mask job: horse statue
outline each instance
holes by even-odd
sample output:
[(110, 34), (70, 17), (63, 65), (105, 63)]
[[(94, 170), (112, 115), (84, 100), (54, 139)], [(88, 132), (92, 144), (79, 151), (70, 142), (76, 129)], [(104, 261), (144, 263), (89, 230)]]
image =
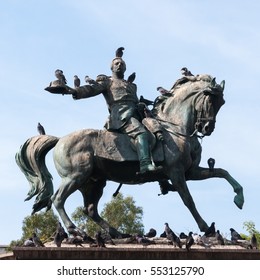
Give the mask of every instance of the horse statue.
[[(60, 138), (48, 135), (39, 135), (28, 139), (16, 154), (16, 161), (21, 170), (25, 175), (31, 187), (25, 200), (29, 200), (36, 195), (32, 214), (44, 208), (50, 209), (53, 204), (69, 233), (77, 232), (82, 234), (82, 231), (73, 224), (64, 207), (66, 199), (77, 190), (81, 191), (84, 201), (84, 210), (86, 215), (106, 231), (114, 238), (122, 237), (121, 233), (107, 223), (98, 213), (98, 203), (108, 180), (124, 184), (140, 184), (157, 181), (170, 181), (167, 191), (177, 191), (186, 206), (194, 218), (201, 232), (205, 232), (209, 227), (199, 213), (188, 188), (186, 181), (193, 180), (202, 180), (215, 177), (224, 178), (229, 182), (236, 194), (234, 200), (237, 207), (241, 209), (244, 203), (243, 188), (226, 170), (219, 168), (205, 168), (199, 166), (202, 151), (200, 142), (198, 138), (211, 135), (215, 128), (216, 116), (220, 108), (225, 102), (223, 96), (224, 80), (219, 85), (214, 77), (206, 75), (199, 75), (193, 80), (178, 80), (173, 87), (170, 96), (156, 102), (152, 111), (153, 117), (161, 126), (164, 141), (156, 144), (152, 151), (154, 164), (163, 166), (159, 172), (144, 174), (138, 173), (139, 165), (136, 154), (132, 149), (130, 140), (126, 135), (105, 130), (85, 129), (74, 132)], [(45, 164), (45, 156), (54, 147), (54, 153), (53, 157), (56, 169), (61, 178), (61, 183), (57, 191), (53, 191), (52, 177)]]

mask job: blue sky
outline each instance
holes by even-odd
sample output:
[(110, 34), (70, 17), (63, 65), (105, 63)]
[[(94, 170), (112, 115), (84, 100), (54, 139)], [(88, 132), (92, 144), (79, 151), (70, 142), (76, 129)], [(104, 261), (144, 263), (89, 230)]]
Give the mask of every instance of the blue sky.
[[(259, 31), (260, 21), (259, 17), (260, 1), (198, 1), (156, 0), (144, 1), (136, 0), (130, 1), (104, 0), (88, 1), (72, 0), (52, 1), (19, 1), (11, 0), (0, 3), (0, 61), (1, 103), (0, 126), (2, 131), (0, 141), (0, 172), (1, 176), (0, 193), (0, 215), (1, 221), (0, 244), (6, 244), (21, 237), (21, 229), (23, 218), (31, 213), (33, 199), (28, 202), (23, 202), (30, 187), (16, 164), (14, 157), (19, 148), (28, 138), (37, 134), (37, 123), (41, 122), (44, 126), (47, 134), (61, 137), (73, 131), (84, 128), (94, 128), (101, 129), (107, 117), (107, 108), (102, 96), (75, 101), (69, 96), (53, 95), (43, 90), (54, 78), (54, 71), (58, 68), (64, 71), (69, 85), (73, 85), (73, 77), (76, 73), (82, 80), (86, 74), (94, 78), (99, 74), (110, 74), (110, 65), (116, 49), (121, 46), (125, 47), (124, 59), (127, 65), (127, 75), (135, 71), (138, 94), (154, 100), (157, 95), (156, 86), (170, 88), (180, 76), (180, 70), (184, 65), (194, 73), (206, 73), (216, 77), (218, 82), (226, 80), (225, 97), (226, 103), (219, 112), (214, 133), (202, 141), (202, 157), (201, 166), (206, 166), (208, 157), (216, 158), (216, 166), (226, 169), (244, 188), (245, 202), (243, 210), (239, 210), (233, 202), (234, 195), (232, 187), (223, 179), (212, 179), (196, 182), (187, 182), (199, 211), (209, 225), (214, 220), (217, 228), (229, 238), (229, 227), (244, 233), (243, 224), (246, 220), (255, 222), (256, 228), (260, 229), (259, 209), (260, 189), (259, 168), (260, 144), (259, 87), (260, 38)], [(133, 195), (137, 206), (142, 206), (144, 211), (143, 221), (147, 232), (152, 226), (161, 234), (165, 221), (178, 233), (185, 231), (199, 232), (197, 225), (177, 194), (172, 192), (166, 196), (158, 196), (159, 188), (156, 183), (133, 186), (125, 185), (122, 189), (123, 195)], [(106, 187), (99, 206), (100, 212), (104, 203), (109, 202), (118, 184), (111, 182)], [(82, 197), (76, 192), (68, 200), (66, 207), (69, 213), (82, 204)], [(54, 179), (54, 189), (58, 189), (59, 179), (52, 161), (51, 151), (47, 158), (47, 164)]]

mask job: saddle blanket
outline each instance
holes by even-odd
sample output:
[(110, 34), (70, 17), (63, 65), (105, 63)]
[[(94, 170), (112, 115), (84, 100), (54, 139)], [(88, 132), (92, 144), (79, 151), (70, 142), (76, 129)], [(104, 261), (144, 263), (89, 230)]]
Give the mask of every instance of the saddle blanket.
[[(102, 130), (100, 130), (99, 133), (95, 152), (95, 156), (103, 158), (120, 162), (127, 161), (138, 161), (138, 157), (133, 144), (130, 138), (125, 134), (113, 132)], [(161, 142), (158, 141), (152, 151), (152, 160), (155, 162), (160, 162), (164, 160), (163, 146)]]

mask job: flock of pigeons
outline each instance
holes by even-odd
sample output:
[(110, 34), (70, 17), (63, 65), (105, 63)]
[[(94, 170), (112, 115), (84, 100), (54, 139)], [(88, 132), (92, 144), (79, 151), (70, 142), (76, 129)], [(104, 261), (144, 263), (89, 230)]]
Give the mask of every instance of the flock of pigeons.
[[(171, 229), (168, 223), (165, 223), (165, 228), (159, 239), (156, 237), (157, 233), (155, 229), (151, 228), (148, 233), (143, 235), (139, 234), (133, 235), (124, 235), (125, 244), (139, 244), (145, 247), (154, 244), (162, 244), (157, 241), (160, 240), (165, 239), (167, 243), (179, 248), (181, 249), (185, 248), (188, 252), (193, 245), (200, 245), (206, 248), (209, 248), (213, 245), (240, 245), (248, 249), (257, 249), (258, 247), (256, 236), (253, 234), (250, 241), (245, 241), (238, 232), (232, 228), (230, 228), (231, 240), (225, 239), (215, 227), (215, 223), (213, 221), (211, 225), (208, 229), (202, 236), (194, 233), (190, 231), (187, 236), (183, 231), (178, 235)], [(106, 244), (116, 245), (110, 236), (100, 231), (97, 232), (93, 238), (84, 233), (79, 236), (76, 232), (69, 237), (59, 221), (56, 231), (53, 236), (53, 242), (57, 247), (61, 247), (62, 243), (67, 244), (84, 247), (83, 244), (89, 244), (90, 247), (106, 247)], [(35, 232), (34, 232), (31, 238), (30, 238), (24, 242), (24, 247), (46, 247), (39, 238)]]

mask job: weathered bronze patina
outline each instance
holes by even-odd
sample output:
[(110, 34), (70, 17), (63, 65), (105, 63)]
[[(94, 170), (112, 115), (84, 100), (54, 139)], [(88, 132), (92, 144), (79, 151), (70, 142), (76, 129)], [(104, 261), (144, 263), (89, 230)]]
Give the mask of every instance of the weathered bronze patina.
[[(224, 82), (216, 83), (216, 79), (209, 75), (185, 76), (175, 82), (171, 90), (164, 96), (160, 96), (155, 100), (153, 109), (147, 112), (147, 106), (143, 105), (144, 114), (138, 114), (140, 108), (136, 90), (136, 85), (131, 81), (124, 80), (125, 64), (121, 57), (116, 57), (112, 62), (112, 78), (101, 74), (91, 84), (75, 88), (71, 88), (61, 81), (53, 81), (47, 89), (52, 93), (71, 94), (76, 99), (86, 98), (102, 94), (105, 98), (110, 114), (105, 130), (87, 129), (77, 131), (60, 138), (48, 135), (41, 135), (30, 138), (21, 147), (16, 156), (17, 163), (31, 185), (26, 201), (36, 196), (33, 208), (33, 213), (38, 211), (45, 207), (50, 208), (53, 203), (66, 227), (69, 232), (80, 232), (72, 222), (65, 210), (64, 205), (67, 198), (78, 189), (83, 194), (85, 213), (114, 237), (120, 237), (121, 233), (111, 226), (98, 215), (98, 203), (108, 180), (125, 184), (138, 184), (155, 181), (164, 182), (171, 181), (163, 191), (163, 195), (170, 191), (177, 191), (196, 221), (200, 230), (205, 232), (208, 226), (197, 210), (186, 183), (189, 180), (202, 180), (215, 177), (224, 178), (229, 182), (236, 194), (234, 202), (241, 210), (244, 200), (242, 187), (226, 170), (219, 168), (205, 168), (199, 166), (201, 158), (201, 146), (198, 138), (211, 135), (215, 127), (216, 116), (224, 101), (223, 96)], [(52, 178), (45, 164), (45, 156), (54, 147), (54, 162), (61, 179), (60, 188), (53, 194)]]

